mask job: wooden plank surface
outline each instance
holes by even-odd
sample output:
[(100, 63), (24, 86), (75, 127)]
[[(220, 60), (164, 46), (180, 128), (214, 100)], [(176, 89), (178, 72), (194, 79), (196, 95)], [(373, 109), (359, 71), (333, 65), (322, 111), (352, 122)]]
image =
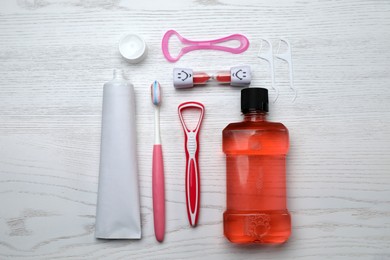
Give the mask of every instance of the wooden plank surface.
[[(127, 1), (1, 0), (0, 8), (0, 259), (38, 259), (59, 258), (92, 259), (277, 259), (295, 258), (320, 259), (331, 257), (346, 259), (390, 259), (390, 85), (390, 3), (386, 1), (272, 1), (242, 0)], [(279, 101), (270, 106), (270, 119), (284, 123), (290, 130), (291, 150), (288, 162), (288, 207), (292, 214), (293, 228), (290, 242), (278, 247), (234, 246), (223, 237), (222, 214), (225, 208), (225, 173), (224, 156), (221, 150), (221, 131), (228, 123), (239, 120), (239, 89), (211, 86), (184, 91), (174, 91), (171, 73), (173, 67), (188, 67), (199, 70), (227, 69), (238, 64), (251, 64), (253, 71), (253, 86), (271, 87), (266, 63), (256, 57), (261, 38), (270, 38), (275, 45), (280, 37), (289, 38), (293, 48), (295, 82), (299, 97), (292, 104), (285, 63), (276, 62), (277, 85), (280, 91)], [(94, 230), (99, 160), (102, 86), (111, 76), (113, 68), (123, 68), (135, 86), (137, 103), (138, 150), (143, 238), (139, 241), (102, 241), (94, 239)], [(179, 103), (189, 100), (202, 101), (207, 109), (202, 131), (200, 160), (202, 179), (202, 201), (199, 227), (189, 228), (185, 209), (183, 136), (176, 110)], [(153, 109), (148, 86), (155, 78), (163, 85), (163, 104), (161, 110), (162, 136), (165, 161), (166, 181), (167, 232), (164, 244), (158, 244), (154, 237), (151, 192), (151, 166)], [(248, 36), (251, 43), (249, 50), (241, 55), (204, 51), (190, 53), (173, 65), (162, 57), (160, 42), (165, 31), (173, 28), (189, 39), (211, 39), (238, 32)], [(131, 32), (143, 35), (149, 47), (149, 55), (142, 64), (131, 65), (122, 60), (117, 51), (117, 42), (121, 35)]]

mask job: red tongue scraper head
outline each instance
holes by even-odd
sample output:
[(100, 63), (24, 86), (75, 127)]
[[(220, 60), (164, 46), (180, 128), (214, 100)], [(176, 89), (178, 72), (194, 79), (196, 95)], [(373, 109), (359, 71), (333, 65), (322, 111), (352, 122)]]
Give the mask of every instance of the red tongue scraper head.
[(209, 82), (213, 82), (214, 81), (220, 84), (222, 84), (240, 87), (246, 87), (250, 85), (251, 79), (251, 71), (250, 66), (237, 66), (232, 68), (229, 70), (223, 71), (219, 71), (215, 73), (195, 72), (191, 69), (185, 68), (174, 68), (173, 73), (173, 77), (174, 87), (178, 89), (189, 88), (200, 85), (205, 85)]
[[(203, 118), (205, 109), (201, 103), (195, 102), (186, 102), (179, 105), (178, 110), (179, 117), (184, 131), (185, 139), (186, 167), (185, 177), (186, 197), (186, 202), (188, 218), (191, 226), (195, 227), (197, 223), (199, 214), (200, 196), (200, 177), (198, 161), (199, 149), (199, 132)], [(183, 111), (188, 109), (195, 109), (200, 110), (200, 114), (199, 119), (194, 129), (189, 129), (183, 118)]]

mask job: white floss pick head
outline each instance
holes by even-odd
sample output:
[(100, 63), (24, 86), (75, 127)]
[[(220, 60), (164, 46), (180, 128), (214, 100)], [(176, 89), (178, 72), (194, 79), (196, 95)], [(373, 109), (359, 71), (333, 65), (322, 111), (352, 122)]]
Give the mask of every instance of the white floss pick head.
[(146, 57), (147, 53), (147, 46), (144, 40), (139, 36), (135, 34), (128, 34), (123, 36), (119, 42), (119, 51), (123, 58), (125, 58), (128, 62), (133, 63), (138, 63), (140, 62)]

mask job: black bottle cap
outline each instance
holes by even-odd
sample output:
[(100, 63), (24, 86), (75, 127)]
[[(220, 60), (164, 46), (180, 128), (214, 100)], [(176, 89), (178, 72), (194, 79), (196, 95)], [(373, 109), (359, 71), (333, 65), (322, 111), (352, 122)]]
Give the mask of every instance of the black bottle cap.
[(257, 111), (268, 112), (268, 90), (264, 88), (256, 88), (250, 87), (252, 88), (245, 88), (241, 90), (241, 112), (245, 114), (246, 113), (253, 111)]

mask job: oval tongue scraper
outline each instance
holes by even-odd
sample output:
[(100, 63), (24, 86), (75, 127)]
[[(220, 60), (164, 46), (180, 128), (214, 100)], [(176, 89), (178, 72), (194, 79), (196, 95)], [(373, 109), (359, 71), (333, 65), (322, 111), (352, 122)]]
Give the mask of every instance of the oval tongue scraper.
[[(178, 110), (180, 120), (184, 131), (185, 137), (186, 165), (186, 171), (185, 175), (186, 183), (186, 202), (188, 217), (191, 226), (195, 227), (198, 220), (200, 200), (200, 177), (198, 161), (199, 149), (199, 132), (203, 118), (205, 109), (201, 103), (195, 102), (186, 102), (179, 105)], [(187, 109), (200, 109), (200, 115), (197, 124), (193, 130), (189, 129), (183, 118), (183, 111)]]
[[(249, 46), (249, 42), (247, 38), (243, 35), (239, 34), (235, 34), (225, 37), (219, 39), (204, 41), (197, 41), (189, 40), (183, 37), (177, 32), (174, 30), (169, 30), (164, 34), (162, 41), (162, 49), (164, 57), (170, 62), (175, 62), (179, 60), (183, 55), (191, 51), (204, 49), (211, 50), (216, 50), (228, 52), (235, 54), (241, 53), (247, 50)], [(176, 57), (171, 56), (169, 49), (169, 39), (174, 35), (177, 37), (183, 45), (188, 45), (182, 48), (179, 53)], [(230, 47), (222, 46), (219, 44), (233, 40), (237, 40), (240, 44), (239, 46), (234, 48)]]

